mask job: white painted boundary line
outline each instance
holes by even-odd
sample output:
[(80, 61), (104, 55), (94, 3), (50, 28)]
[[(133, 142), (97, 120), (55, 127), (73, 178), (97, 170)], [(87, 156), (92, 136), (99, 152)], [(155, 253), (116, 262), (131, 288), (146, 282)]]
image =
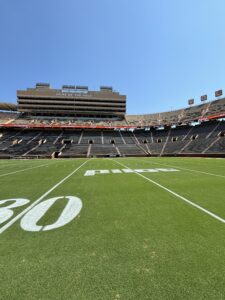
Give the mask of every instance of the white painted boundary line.
[(141, 161), (154, 164), (170, 167), (171, 167), (183, 170), (199, 173), (207, 175), (214, 176), (218, 177), (225, 178), (225, 176), (223, 175), (222, 175), (211, 173), (206, 172), (197, 170), (190, 169), (177, 166), (165, 164), (163, 163), (159, 163), (151, 161), (150, 162), (147, 158), (146, 160), (139, 160)]
[(1, 164), (0, 165), (0, 171), (12, 166), (19, 166), (19, 163), (15, 164), (16, 163), (12, 164), (3, 164), (5, 165)]
[[(4, 171), (4, 169), (5, 169), (12, 166), (20, 166), (21, 161), (16, 162), (18, 163), (6, 164), (0, 164), (0, 171)], [(27, 162), (25, 165), (31, 165), (29, 164), (34, 163), (34, 161), (30, 161), (32, 160), (28, 161)]]
[[(176, 193), (155, 181), (147, 177), (142, 174), (135, 171), (134, 172), (134, 173), (152, 183), (157, 186), (173, 195), (178, 198), (192, 206), (197, 208), (207, 214), (223, 223), (225, 223), (225, 219), (222, 218), (204, 208), (197, 204)], [(124, 167), (129, 169), (129, 167), (117, 161), (113, 160), (114, 161)]]
[(3, 174), (0, 174), (0, 177), (7, 176), (9, 175), (18, 173), (23, 172), (27, 170), (29, 170), (42, 167), (47, 166), (52, 164), (54, 163), (47, 163), (49, 164), (44, 164), (37, 166), (27, 168), (20, 170), (7, 173)]
[(23, 211), (17, 215), (11, 220), (6, 224), (0, 228), (0, 234), (2, 233), (12, 225), (25, 214), (31, 209), (44, 199), (44, 197), (45, 197), (64, 182), (75, 173), (84, 165), (88, 162), (87, 160), (83, 163), (68, 175), (65, 177), (60, 181), (56, 184), (39, 198), (35, 201), (28, 207)]

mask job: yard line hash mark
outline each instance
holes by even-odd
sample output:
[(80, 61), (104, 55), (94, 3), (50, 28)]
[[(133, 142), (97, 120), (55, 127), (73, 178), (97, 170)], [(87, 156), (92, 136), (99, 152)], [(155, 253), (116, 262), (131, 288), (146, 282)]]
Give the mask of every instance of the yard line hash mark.
[(75, 173), (83, 166), (88, 162), (87, 160), (83, 163), (69, 174), (56, 184), (46, 192), (29, 206), (27, 208), (17, 215), (7, 223), (3, 226), (0, 229), (0, 234), (2, 233), (12, 225), (25, 214), (36, 205), (40, 202), (49, 194), (59, 186), (63, 183)]
[[(225, 219), (222, 218), (213, 213), (197, 204), (191, 201), (175, 192), (171, 190), (157, 182), (147, 177), (140, 173), (136, 172), (133, 172), (137, 175), (152, 183), (157, 186), (173, 195), (178, 198), (192, 206), (199, 209), (200, 210), (207, 214), (223, 223), (225, 223)], [(113, 160), (113, 161), (122, 166), (126, 168), (130, 168), (129, 167), (117, 161)]]

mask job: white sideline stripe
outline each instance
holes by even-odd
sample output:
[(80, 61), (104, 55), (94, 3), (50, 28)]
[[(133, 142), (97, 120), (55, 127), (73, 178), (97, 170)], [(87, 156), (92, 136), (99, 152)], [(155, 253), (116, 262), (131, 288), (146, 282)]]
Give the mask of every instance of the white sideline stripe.
[[(170, 193), (176, 197), (182, 200), (192, 206), (197, 208), (207, 214), (223, 223), (225, 223), (225, 219), (222, 218), (204, 208), (197, 204), (176, 193), (155, 181), (147, 177), (142, 174), (135, 171), (134, 172), (134, 173), (142, 177), (148, 181), (154, 184), (164, 190)], [(127, 166), (117, 161), (114, 161), (124, 167), (128, 168)]]
[(144, 162), (148, 161), (146, 162), (150, 163), (164, 166), (171, 167), (183, 170), (194, 172), (201, 173), (207, 175), (214, 176), (218, 177), (225, 178), (225, 176), (223, 175), (222, 175), (211, 173), (206, 172), (197, 170), (190, 169), (177, 166), (169, 165), (167, 164), (154, 162), (146, 160), (140, 160)]
[(24, 169), (20, 170), (7, 173), (3, 174), (0, 175), (0, 177), (7, 176), (13, 174), (14, 174), (28, 170), (29, 170), (42, 167), (45, 166), (53, 164), (54, 163), (47, 163), (49, 164), (44, 164), (37, 166), (31, 167)]
[(76, 172), (84, 165), (88, 162), (86, 161), (83, 163), (77, 168), (68, 175), (61, 180), (61, 181), (56, 184), (39, 198), (35, 201), (28, 207), (23, 211), (16, 216), (6, 224), (0, 228), (0, 234), (2, 233), (12, 225), (25, 214), (37, 204), (42, 201), (42, 199), (50, 193), (60, 185), (64, 182)]

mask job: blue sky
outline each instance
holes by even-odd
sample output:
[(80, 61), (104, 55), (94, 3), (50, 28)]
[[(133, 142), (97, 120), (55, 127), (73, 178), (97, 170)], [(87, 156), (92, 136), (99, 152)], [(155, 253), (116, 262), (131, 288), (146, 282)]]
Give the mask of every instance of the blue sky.
[(89, 0), (0, 0), (0, 101), (16, 102), (16, 90), (34, 86), (36, 82), (49, 82), (52, 87), (60, 88), (64, 84), (88, 85), (90, 89), (97, 89), (101, 85), (109, 85), (127, 96), (127, 110), (128, 114), (158, 112), (185, 107), (189, 98), (196, 98), (196, 103), (200, 103), (199, 97), (203, 94), (208, 94), (210, 99), (214, 99), (214, 90), (225, 87), (225, 0)]

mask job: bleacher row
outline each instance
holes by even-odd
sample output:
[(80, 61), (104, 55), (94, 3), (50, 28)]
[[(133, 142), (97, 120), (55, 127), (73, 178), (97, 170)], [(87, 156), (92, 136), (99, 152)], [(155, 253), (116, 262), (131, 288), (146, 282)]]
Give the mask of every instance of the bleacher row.
[(137, 129), (133, 131), (105, 129), (102, 130), (92, 129), (77, 130), (73, 129), (66, 129), (62, 130), (58, 129), (0, 129), (0, 157), (21, 157), (25, 158), (38, 157), (81, 157), (116, 156), (158, 156), (169, 155), (212, 154), (225, 155), (225, 121), (211, 121), (209, 122), (204, 122), (199, 125), (193, 126), (186, 125), (161, 130), (152, 128), (151, 130)]

